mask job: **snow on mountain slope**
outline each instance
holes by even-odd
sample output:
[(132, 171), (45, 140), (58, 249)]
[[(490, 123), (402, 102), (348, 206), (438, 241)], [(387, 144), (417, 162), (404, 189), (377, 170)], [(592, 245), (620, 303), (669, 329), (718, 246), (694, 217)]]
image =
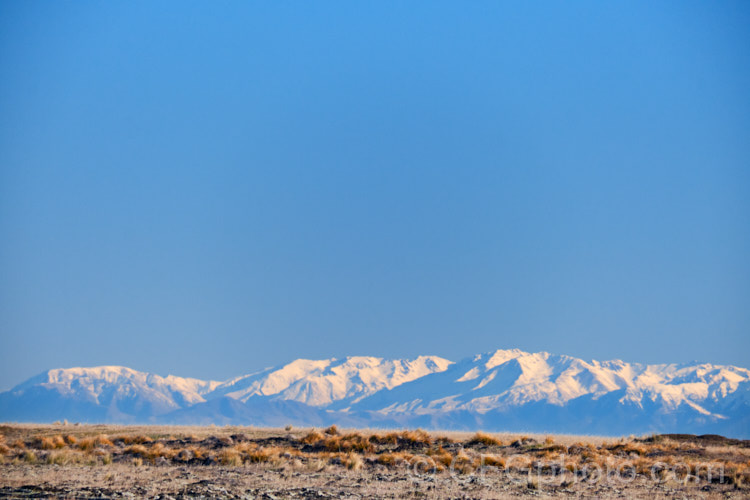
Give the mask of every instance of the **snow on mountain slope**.
[(386, 413), (398, 412), (420, 414), (461, 410), (477, 412), (501, 411), (535, 402), (541, 402), (561, 406), (572, 400), (586, 396), (596, 399), (606, 394), (624, 390), (624, 395), (619, 401), (642, 406), (644, 399), (658, 404), (663, 411), (672, 411), (684, 404), (703, 414), (721, 418), (721, 414), (711, 411), (716, 402), (737, 390), (740, 384), (750, 380), (750, 370), (728, 366), (698, 365), (645, 365), (625, 363), (621, 361), (589, 362), (568, 356), (554, 355), (545, 352), (529, 353), (514, 349), (485, 353), (452, 365), (443, 372), (429, 375), (390, 391), (378, 393), (353, 405), (352, 410), (374, 410)]
[(17, 403), (12, 410), (19, 410), (29, 405), (20, 404), (24, 401), (34, 401), (36, 405), (51, 406), (43, 412), (54, 412), (56, 406), (73, 404), (84, 405), (88, 408), (98, 408), (103, 411), (93, 413), (113, 420), (157, 415), (204, 401), (203, 395), (215, 388), (220, 383), (172, 376), (163, 377), (118, 366), (101, 366), (89, 368), (54, 369), (43, 373), (17, 386), (7, 393), (14, 397)]
[[(84, 392), (95, 400), (113, 386), (119, 387), (127, 386), (165, 396), (169, 395), (180, 394), (184, 401), (191, 404), (205, 400), (200, 396), (218, 387), (219, 382), (198, 380), (198, 379), (178, 377), (170, 375), (163, 377), (158, 375), (141, 372), (126, 367), (116, 366), (101, 366), (99, 367), (83, 368), (53, 369), (41, 375), (42, 379), (47, 378), (42, 382), (38, 377), (35, 383), (48, 388), (53, 388), (61, 392), (78, 393)], [(24, 384), (17, 388), (22, 389)]]
[(389, 389), (417, 379), (429, 374), (444, 371), (452, 362), (435, 356), (423, 356), (410, 360), (392, 360), (374, 357), (358, 357), (341, 359), (315, 360), (300, 359), (279, 367), (268, 369), (228, 381), (217, 387), (207, 398), (226, 396), (244, 401), (256, 396), (265, 396), (277, 399), (291, 400), (319, 407), (338, 402), (339, 406), (356, 402), (367, 396), (384, 389)]

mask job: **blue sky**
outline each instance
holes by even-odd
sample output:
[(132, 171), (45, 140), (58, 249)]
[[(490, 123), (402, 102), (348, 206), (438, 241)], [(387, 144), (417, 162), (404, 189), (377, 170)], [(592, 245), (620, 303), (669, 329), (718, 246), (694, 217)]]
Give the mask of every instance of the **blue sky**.
[(750, 3), (740, 2), (3, 2), (0, 12), (0, 390), (51, 367), (120, 364), (147, 371), (220, 379), (301, 357), (322, 358), (364, 354), (391, 357), (435, 354), (454, 359), (499, 348), (542, 350), (588, 358), (654, 362), (702, 361), (750, 366), (750, 29)]

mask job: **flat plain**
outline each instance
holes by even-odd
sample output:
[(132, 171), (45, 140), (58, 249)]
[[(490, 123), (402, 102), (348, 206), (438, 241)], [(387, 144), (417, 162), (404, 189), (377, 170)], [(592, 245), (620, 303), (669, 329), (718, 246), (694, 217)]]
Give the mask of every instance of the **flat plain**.
[(252, 499), (297, 498), (337, 499), (354, 498), (497, 498), (526, 497), (641, 498), (745, 498), (750, 496), (750, 442), (716, 436), (666, 435), (614, 438), (590, 436), (526, 435), (489, 433), (429, 432), (418, 430), (295, 429), (270, 429), (247, 427), (213, 427), (0, 424), (0, 498), (243, 498)]

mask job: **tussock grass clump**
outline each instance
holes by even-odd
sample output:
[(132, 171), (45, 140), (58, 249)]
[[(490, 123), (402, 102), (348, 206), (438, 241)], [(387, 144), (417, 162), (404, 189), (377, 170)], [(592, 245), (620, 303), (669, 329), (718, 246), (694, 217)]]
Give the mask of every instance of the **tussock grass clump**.
[(421, 429), (417, 429), (413, 431), (405, 431), (401, 433), (401, 439), (405, 442), (412, 445), (418, 444), (425, 445), (429, 445), (432, 443), (432, 439), (430, 435), (425, 431)]
[(194, 459), (199, 460), (205, 459), (208, 455), (208, 451), (201, 447), (193, 445), (182, 449), (178, 451), (176, 449), (174, 455), (171, 459), (181, 462), (188, 462)]
[(148, 452), (147, 448), (145, 446), (138, 444), (134, 444), (136, 445), (131, 445), (125, 448), (122, 453), (126, 454), (135, 455), (141, 457), (141, 458), (146, 456)]
[[(145, 457), (152, 461), (158, 458), (162, 457), (168, 459), (172, 459), (177, 453), (176, 451), (166, 446), (162, 443), (157, 443), (147, 449)], [(137, 446), (143, 446), (141, 445), (134, 445)]]
[(89, 451), (95, 448), (100, 447), (111, 447), (115, 444), (105, 435), (101, 434), (94, 437), (84, 438), (77, 442), (77, 447), (84, 451)]
[(345, 452), (356, 451), (361, 453), (374, 451), (374, 448), (369, 438), (357, 433), (350, 433), (342, 435), (338, 434), (330, 434), (327, 429), (325, 435), (313, 430), (300, 440), (305, 444), (322, 448), (330, 452)]
[[(407, 430), (400, 432), (391, 432), (384, 434), (371, 434), (368, 439), (372, 444), (381, 445), (402, 446), (406, 447), (411, 446), (430, 446), (433, 442), (432, 437), (425, 431), (420, 428), (415, 430)], [(449, 438), (439, 438), (441, 443), (445, 444), (452, 443)]]
[(67, 445), (64, 439), (61, 435), (55, 435), (57, 436), (36, 438), (33, 442), (34, 446), (38, 448), (46, 450), (50, 450), (63, 448)]
[(340, 434), (336, 425), (333, 425), (329, 427), (323, 432), (327, 435), (332, 436), (334, 436)]
[(95, 448), (95, 443), (93, 438), (86, 438), (77, 442), (77, 446), (80, 450), (87, 451), (93, 450), (94, 446)]
[(233, 448), (225, 448), (220, 452), (218, 457), (219, 461), (222, 465), (233, 466), (235, 467), (243, 465), (243, 460), (241, 454), (237, 449)]
[(343, 458), (342, 462), (348, 470), (357, 470), (361, 469), (363, 465), (363, 461), (360, 455), (356, 453), (349, 453)]
[(313, 430), (300, 440), (306, 444), (313, 445), (320, 441), (324, 439), (323, 434), (315, 430)]
[(476, 461), (471, 459), (465, 452), (464, 450), (459, 450), (453, 458), (450, 465), (452, 471), (457, 472), (460, 474), (468, 474), (473, 472), (479, 465), (479, 457)]
[(135, 444), (145, 444), (153, 442), (153, 440), (151, 437), (144, 435), (121, 435), (114, 438), (114, 441), (121, 442), (126, 445)]
[(247, 460), (252, 463), (268, 462), (279, 458), (280, 453), (280, 449), (277, 447), (263, 447), (256, 450), (252, 451), (247, 454)]
[(626, 443), (620, 443), (604, 448), (609, 451), (615, 453), (619, 455), (626, 455), (635, 454), (639, 456), (642, 456), (646, 454), (648, 450), (645, 446), (631, 442)]
[(649, 460), (642, 458), (640, 458), (634, 462), (633, 465), (635, 468), (637, 474), (647, 475), (652, 473), (652, 469), (654, 464)]
[(84, 456), (80, 453), (67, 449), (63, 450), (57, 450), (49, 453), (46, 458), (46, 463), (58, 465), (77, 464), (84, 462)]
[(397, 445), (399, 440), (399, 434), (395, 432), (391, 432), (386, 434), (373, 434), (369, 437), (369, 441), (375, 444), (384, 445)]
[(481, 455), (479, 466), (492, 467), (504, 469), (506, 465), (506, 460), (502, 457), (494, 455)]
[(477, 432), (467, 443), (467, 445), (475, 445), (479, 444), (487, 446), (502, 446), (502, 441), (489, 434), (481, 432)]
[(559, 444), (553, 444), (543, 449), (548, 453), (553, 452), (561, 453), (565, 453), (569, 450), (568, 449), (565, 445)]
[(94, 442), (96, 446), (114, 446), (114, 444), (106, 435), (100, 434), (94, 438)]
[(356, 433), (352, 433), (341, 436), (332, 436), (324, 439), (325, 450), (333, 452), (337, 451), (342, 452), (347, 452), (356, 451), (361, 453), (374, 451), (374, 447), (368, 438)]
[(27, 450), (22, 454), (21, 459), (25, 462), (31, 464), (37, 463), (37, 458), (36, 454), (32, 451)]
[(378, 463), (388, 466), (395, 466), (405, 461), (405, 454), (401, 453), (384, 453), (379, 455), (377, 459)]
[(245, 454), (249, 453), (258, 449), (258, 444), (251, 442), (244, 442), (242, 443), (238, 443), (230, 448), (241, 454)]
[[(161, 443), (157, 443), (150, 447), (140, 444), (135, 444), (128, 446), (123, 450), (123, 454), (128, 455), (133, 455), (138, 458), (149, 460), (151, 463), (155, 462), (157, 458), (173, 459), (178, 456), (179, 451), (168, 447)], [(193, 453), (191, 458), (195, 456)]]
[(204, 459), (208, 456), (208, 452), (205, 448), (197, 446), (192, 446), (188, 448), (188, 450), (192, 455), (195, 458), (200, 460)]
[[(220, 454), (220, 461), (225, 459), (230, 461), (230, 465), (240, 465), (245, 462), (250, 463), (263, 463), (268, 462), (272, 463), (279, 462), (282, 458), (289, 459), (303, 455), (299, 451), (291, 448), (287, 449), (274, 446), (264, 447), (259, 447), (254, 443), (240, 443), (231, 448), (226, 448), (227, 455), (224, 456)], [(241, 463), (236, 462), (234, 456), (240, 457)]]
[(443, 448), (441, 444), (437, 448), (429, 449), (426, 453), (436, 464), (439, 470), (443, 470), (442, 467), (449, 467), (453, 460), (453, 455), (448, 451)]

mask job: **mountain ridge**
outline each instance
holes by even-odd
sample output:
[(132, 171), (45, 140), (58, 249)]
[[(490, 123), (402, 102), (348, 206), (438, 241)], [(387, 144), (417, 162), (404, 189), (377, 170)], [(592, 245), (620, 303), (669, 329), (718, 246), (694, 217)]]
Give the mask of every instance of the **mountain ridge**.
[(432, 355), (400, 360), (363, 356), (314, 360), (301, 359), (218, 382), (169, 375), (165, 377), (117, 366), (48, 370), (0, 394), (0, 420), (37, 421), (69, 419), (89, 422), (136, 423), (206, 423), (249, 425), (321, 425), (329, 423), (363, 427), (389, 427), (420, 426), (427, 428), (547, 431), (551, 432), (623, 434), (654, 432), (721, 433), (750, 438), (750, 370), (734, 366), (703, 363), (651, 364), (628, 363), (621, 360), (592, 361), (544, 352), (530, 353), (515, 349), (500, 349), (453, 361)]

